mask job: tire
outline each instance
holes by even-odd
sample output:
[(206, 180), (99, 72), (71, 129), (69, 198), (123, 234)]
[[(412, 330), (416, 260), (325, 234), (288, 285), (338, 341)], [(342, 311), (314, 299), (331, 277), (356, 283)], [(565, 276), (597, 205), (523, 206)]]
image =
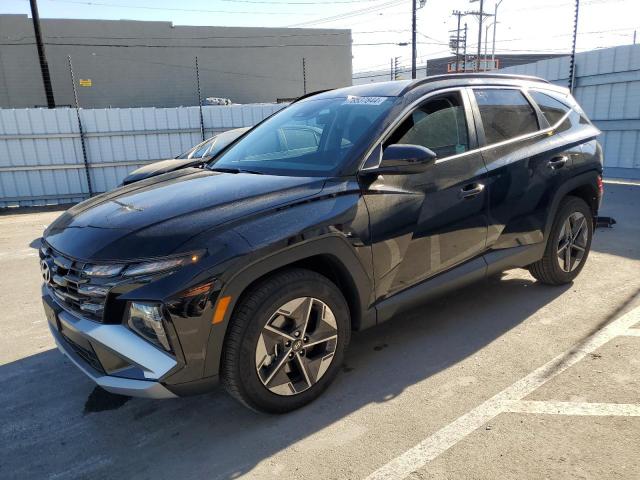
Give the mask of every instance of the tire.
[[(543, 257), (538, 261), (532, 264), (528, 268), (533, 277), (543, 283), (553, 285), (560, 285), (572, 282), (581, 271), (588, 257), (591, 245), (593, 233), (593, 215), (587, 203), (579, 197), (567, 196), (562, 200), (552, 226)], [(583, 218), (584, 223), (581, 229), (576, 230), (582, 223)], [(573, 243), (568, 240), (575, 235)], [(570, 224), (572, 232), (568, 237)]]
[(273, 274), (249, 289), (237, 305), (231, 318), (222, 352), (221, 381), (228, 392), (244, 405), (254, 410), (269, 413), (285, 413), (301, 407), (316, 399), (329, 385), (337, 375), (350, 339), (350, 315), (348, 305), (337, 287), (325, 277), (312, 271), (295, 268)]

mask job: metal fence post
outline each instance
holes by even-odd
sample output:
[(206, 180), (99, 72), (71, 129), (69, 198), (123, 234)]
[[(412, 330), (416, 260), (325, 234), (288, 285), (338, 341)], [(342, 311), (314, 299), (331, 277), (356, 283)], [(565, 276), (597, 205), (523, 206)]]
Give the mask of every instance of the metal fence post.
[(68, 61), (71, 79), (74, 98), (76, 114), (77, 118), (82, 150), (84, 167), (87, 181), (89, 197), (92, 197), (94, 193), (93, 190), (90, 174), (90, 169), (87, 154), (84, 131), (82, 125), (80, 114), (77, 90), (76, 87), (71, 57), (68, 54)]
[(303, 57), (302, 61), (302, 65), (303, 85), (303, 94), (306, 95), (307, 91), (307, 84), (306, 65), (306, 58)]
[(196, 55), (195, 60), (196, 75), (197, 87), (197, 91), (199, 110), (201, 135), (203, 142), (205, 139), (204, 123), (203, 116), (202, 102), (201, 95), (200, 82), (199, 71), (198, 58)]

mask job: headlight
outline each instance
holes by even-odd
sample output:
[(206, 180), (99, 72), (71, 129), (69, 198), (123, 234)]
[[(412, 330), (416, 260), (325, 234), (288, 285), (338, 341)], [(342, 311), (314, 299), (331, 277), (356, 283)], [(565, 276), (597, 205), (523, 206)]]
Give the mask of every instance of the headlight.
[(125, 265), (86, 265), (83, 270), (84, 274), (88, 276), (95, 277), (111, 277), (116, 276), (121, 273)]
[(132, 265), (125, 270), (123, 274), (125, 276), (139, 276), (172, 270), (182, 266), (197, 262), (201, 258), (201, 253), (194, 253), (186, 256), (141, 263)]
[(162, 305), (156, 304), (137, 302), (131, 302), (129, 305), (129, 311), (128, 326), (142, 337), (165, 350), (170, 352), (171, 348), (166, 333), (163, 322)]

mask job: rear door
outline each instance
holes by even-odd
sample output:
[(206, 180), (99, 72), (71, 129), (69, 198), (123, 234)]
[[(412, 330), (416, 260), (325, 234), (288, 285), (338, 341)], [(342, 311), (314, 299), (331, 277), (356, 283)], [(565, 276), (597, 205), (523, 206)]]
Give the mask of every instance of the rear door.
[(382, 149), (392, 144), (418, 144), (429, 148), (437, 154), (437, 160), (425, 172), (401, 175), (387, 175), (361, 179), (365, 201), (369, 212), (377, 298), (387, 297), (451, 268), (481, 253), (485, 247), (487, 229), (485, 179), (485, 169), (481, 155), (477, 148), (474, 124), (467, 93), (464, 89), (452, 89), (428, 97), (407, 114), (382, 142)]
[(496, 250), (540, 243), (544, 241), (544, 226), (553, 196), (562, 181), (566, 166), (570, 161), (570, 152), (565, 151), (566, 142), (561, 136), (553, 134), (546, 119), (525, 90), (515, 87), (475, 87), (470, 90), (479, 142), (482, 147), (482, 156), (488, 171), (487, 187), (488, 191), (488, 230), (487, 247)]

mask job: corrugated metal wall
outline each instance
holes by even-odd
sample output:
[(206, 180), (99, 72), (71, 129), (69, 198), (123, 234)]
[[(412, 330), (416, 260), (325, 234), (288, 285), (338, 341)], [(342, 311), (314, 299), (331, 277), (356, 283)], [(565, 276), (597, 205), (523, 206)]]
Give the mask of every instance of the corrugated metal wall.
[[(599, 139), (604, 149), (606, 175), (636, 178), (640, 177), (640, 45), (629, 45), (580, 53), (576, 55), (576, 72), (574, 96), (584, 109), (591, 120), (603, 132)], [(500, 72), (506, 72), (533, 75), (545, 78), (559, 85), (567, 86), (569, 73), (569, 56), (503, 69)]]
[[(0, 109), (0, 207), (45, 205), (80, 201), (89, 196), (76, 112), (69, 108), (50, 109)], [(201, 141), (199, 107), (167, 108), (95, 109), (80, 110), (82, 124), (85, 132), (86, 147), (90, 173), (94, 191), (102, 192), (118, 186), (127, 173), (147, 163), (173, 157)], [(257, 104), (249, 105), (215, 106), (203, 107), (205, 135), (234, 128), (253, 125), (284, 106), (283, 104)]]

